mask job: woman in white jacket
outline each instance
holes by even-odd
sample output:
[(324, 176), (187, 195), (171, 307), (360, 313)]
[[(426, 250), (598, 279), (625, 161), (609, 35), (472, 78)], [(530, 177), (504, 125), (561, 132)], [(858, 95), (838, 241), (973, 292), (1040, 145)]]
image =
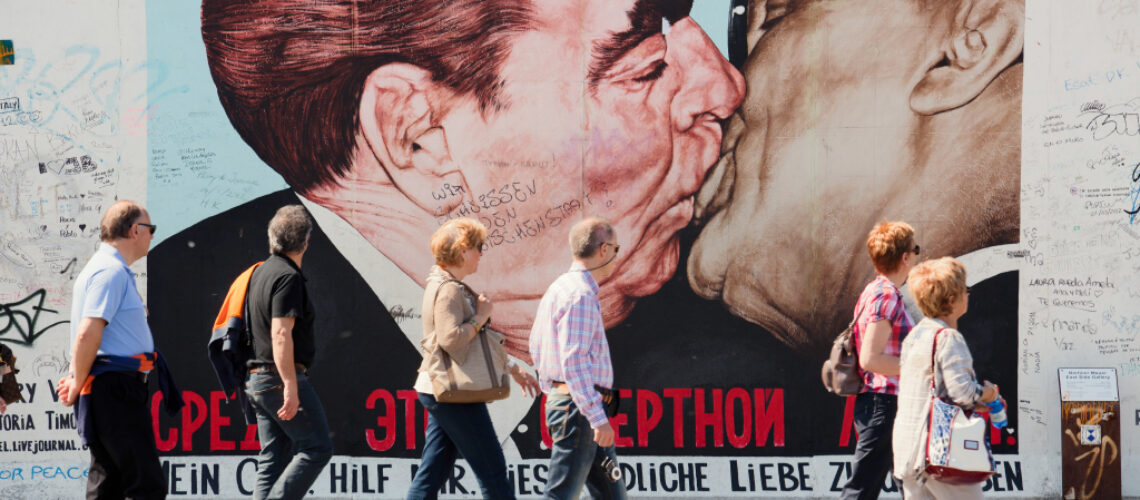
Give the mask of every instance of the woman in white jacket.
[(898, 409), (893, 429), (894, 476), (901, 480), (905, 497), (909, 500), (934, 498), (945, 499), (969, 499), (982, 498), (982, 483), (959, 485), (941, 482), (924, 474), (925, 462), (926, 425), (930, 402), (932, 343), (937, 335), (935, 386), (938, 395), (964, 408), (987, 409), (983, 403), (999, 398), (998, 387), (989, 382), (979, 383), (974, 373), (972, 356), (962, 334), (956, 329), (958, 319), (967, 312), (969, 289), (966, 285), (966, 270), (960, 262), (948, 256), (919, 264), (910, 271), (908, 283), (918, 305), (925, 316), (911, 331), (901, 346)]

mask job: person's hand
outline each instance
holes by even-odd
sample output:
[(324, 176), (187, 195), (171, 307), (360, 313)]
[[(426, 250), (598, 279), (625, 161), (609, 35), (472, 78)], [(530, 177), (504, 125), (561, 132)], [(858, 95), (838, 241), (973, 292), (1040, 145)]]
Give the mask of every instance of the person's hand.
[(608, 422), (600, 427), (594, 429), (594, 441), (601, 447), (608, 447), (614, 444), (614, 432), (610, 424)]
[(277, 412), (278, 417), (283, 420), (291, 420), (297, 413), (299, 406), (299, 399), (295, 385), (285, 385), (283, 392), (284, 400), (282, 406)]
[(477, 299), (476, 312), (476, 316), (484, 318), (479, 322), (484, 324), (491, 315), (493, 310), (493, 303), (486, 295), (480, 294)]
[(71, 388), (74, 383), (73, 377), (68, 376), (60, 379), (56, 389), (59, 400), (64, 406), (72, 406), (75, 402), (70, 399)]
[(0, 399), (0, 414), (6, 413), (7, 403), (1, 396)]
[(981, 400), (983, 402), (988, 403), (993, 401), (1000, 397), (998, 386), (987, 380), (983, 382), (983, 390)]
[(536, 378), (517, 364), (510, 367), (510, 372), (515, 381), (519, 384), (524, 392), (524, 395), (531, 396), (537, 396), (540, 391), (540, 386)]

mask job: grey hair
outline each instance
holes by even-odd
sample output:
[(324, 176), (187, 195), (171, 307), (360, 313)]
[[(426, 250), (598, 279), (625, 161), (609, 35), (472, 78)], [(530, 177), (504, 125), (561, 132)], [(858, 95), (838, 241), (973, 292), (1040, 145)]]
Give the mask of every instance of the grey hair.
[(280, 255), (297, 252), (305, 249), (313, 227), (313, 223), (304, 207), (298, 204), (281, 207), (270, 221), (268, 228), (269, 249), (270, 253)]
[(615, 235), (611, 223), (606, 219), (599, 217), (587, 217), (574, 225), (570, 230), (569, 241), (572, 254), (575, 258), (587, 258), (596, 254), (603, 243), (611, 242)]

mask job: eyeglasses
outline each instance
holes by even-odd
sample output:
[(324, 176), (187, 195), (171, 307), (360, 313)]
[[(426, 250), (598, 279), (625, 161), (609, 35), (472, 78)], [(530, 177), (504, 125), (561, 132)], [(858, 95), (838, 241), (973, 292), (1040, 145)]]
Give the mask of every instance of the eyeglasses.
[(148, 228), (151, 235), (154, 235), (157, 229), (157, 225), (145, 223), (138, 222), (137, 225), (146, 227)]
[(971, 287), (969, 286), (967, 286), (965, 290), (965, 291), (968, 296), (971, 292)]
[(916, 244), (913, 249), (913, 253), (916, 255), (920, 254), (920, 246)]
[(608, 244), (614, 248), (614, 255), (617, 255), (620, 250), (621, 246), (620, 244), (610, 243), (606, 243)]

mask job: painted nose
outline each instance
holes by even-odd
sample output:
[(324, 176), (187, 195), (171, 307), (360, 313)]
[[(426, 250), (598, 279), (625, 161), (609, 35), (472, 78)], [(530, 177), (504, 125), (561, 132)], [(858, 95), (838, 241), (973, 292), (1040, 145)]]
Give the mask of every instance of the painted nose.
[(677, 68), (681, 73), (681, 87), (672, 103), (672, 113), (674, 125), (678, 131), (684, 132), (703, 121), (716, 121), (729, 117), (741, 103), (745, 93), (745, 82), (741, 73), (726, 60), (699, 26), (691, 18), (687, 17), (672, 25), (668, 37), (667, 62), (671, 68)]

